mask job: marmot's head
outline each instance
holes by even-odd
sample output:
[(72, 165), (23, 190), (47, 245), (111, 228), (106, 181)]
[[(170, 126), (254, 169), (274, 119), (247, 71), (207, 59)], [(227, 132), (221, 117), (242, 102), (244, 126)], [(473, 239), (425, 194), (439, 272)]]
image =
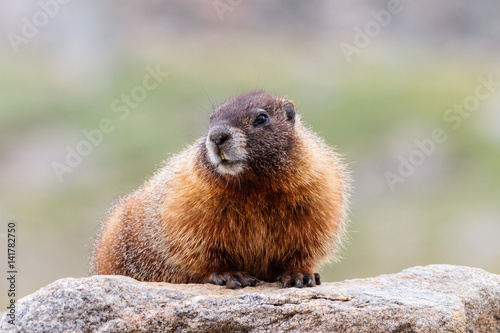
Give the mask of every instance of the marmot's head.
[(254, 91), (249, 93), (238, 95), (230, 99), (217, 108), (210, 116), (210, 127), (206, 137), (203, 154), (206, 164), (219, 174), (228, 177), (241, 177), (245, 175), (268, 176), (277, 173), (292, 158), (291, 153), (296, 142), (295, 125), (297, 119), (294, 103), (286, 99), (280, 98), (263, 91)]

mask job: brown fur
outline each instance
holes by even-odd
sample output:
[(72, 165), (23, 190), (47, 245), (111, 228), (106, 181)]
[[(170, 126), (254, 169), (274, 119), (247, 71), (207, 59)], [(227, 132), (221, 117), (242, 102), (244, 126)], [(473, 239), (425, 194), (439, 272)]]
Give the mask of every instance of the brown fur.
[[(262, 91), (257, 91), (232, 98), (215, 110), (211, 117), (211, 126), (225, 124), (245, 134), (244, 148), (247, 154), (244, 171), (236, 176), (219, 173), (207, 157), (206, 136), (172, 158), (141, 188), (120, 200), (112, 209), (94, 249), (93, 270), (94, 274), (113, 274), (126, 275), (144, 281), (161, 281), (177, 283), (201, 283), (209, 281), (212, 273), (242, 271), (266, 281), (276, 281), (280, 275), (295, 271), (310, 274), (338, 251), (345, 230), (348, 180), (344, 167), (336, 154), (317, 136), (303, 125), (294, 112), (293, 103)], [(259, 108), (268, 112), (271, 123), (263, 127), (252, 126), (255, 113)]]

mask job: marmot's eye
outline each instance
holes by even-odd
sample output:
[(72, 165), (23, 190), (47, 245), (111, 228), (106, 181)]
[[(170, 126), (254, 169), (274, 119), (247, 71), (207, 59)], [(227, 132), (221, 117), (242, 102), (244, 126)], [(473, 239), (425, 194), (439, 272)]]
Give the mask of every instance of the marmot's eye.
[(256, 118), (254, 122), (254, 126), (258, 126), (263, 125), (267, 123), (269, 119), (267, 115), (265, 114), (259, 114)]

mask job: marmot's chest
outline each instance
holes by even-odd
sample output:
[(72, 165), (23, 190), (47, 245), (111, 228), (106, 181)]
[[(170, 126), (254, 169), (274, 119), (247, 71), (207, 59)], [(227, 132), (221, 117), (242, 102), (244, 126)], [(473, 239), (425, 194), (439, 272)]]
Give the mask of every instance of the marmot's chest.
[(302, 251), (301, 246), (306, 243), (307, 234), (301, 231), (308, 223), (306, 211), (304, 208), (298, 209), (292, 206), (277, 202), (271, 203), (256, 202), (251, 208), (233, 204), (226, 206), (220, 217), (220, 224), (226, 228), (225, 233), (228, 237), (223, 240), (225, 251), (230, 254), (236, 270), (251, 272), (258, 275), (266, 275), (276, 264), (292, 254)]

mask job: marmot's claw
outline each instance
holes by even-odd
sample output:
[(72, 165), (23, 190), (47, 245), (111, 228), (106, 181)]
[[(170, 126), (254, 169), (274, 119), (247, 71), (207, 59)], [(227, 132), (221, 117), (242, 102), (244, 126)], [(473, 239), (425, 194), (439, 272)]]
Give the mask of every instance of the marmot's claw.
[(216, 272), (212, 273), (208, 281), (209, 282), (218, 285), (225, 285), (226, 283), (226, 279), (224, 275), (225, 274), (215, 273)]
[(208, 282), (218, 285), (226, 285), (227, 288), (232, 289), (236, 289), (248, 286), (256, 286), (256, 284), (260, 282), (260, 280), (244, 272), (223, 272), (225, 273), (214, 272), (209, 276)]
[(319, 273), (314, 273), (314, 277), (315, 279), (316, 285), (320, 285), (321, 283), (321, 277)]
[(278, 277), (278, 281), (282, 283), (283, 288), (287, 288), (292, 287), (302, 288), (303, 286), (312, 287), (316, 285), (321, 285), (321, 278), (319, 273), (306, 273), (299, 271), (287, 271), (282, 274)]

